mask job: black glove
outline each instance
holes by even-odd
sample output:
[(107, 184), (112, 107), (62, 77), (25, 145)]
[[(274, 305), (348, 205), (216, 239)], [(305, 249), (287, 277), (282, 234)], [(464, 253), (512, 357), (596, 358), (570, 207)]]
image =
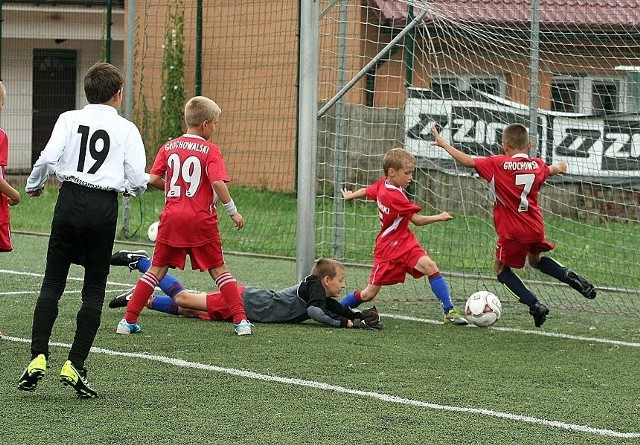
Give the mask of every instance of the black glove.
[(378, 330), (382, 329), (382, 327), (379, 322), (380, 321), (374, 321), (368, 322), (364, 319), (355, 317), (352, 321), (353, 325), (353, 328), (374, 330)]
[(367, 329), (382, 329), (380, 322), (380, 316), (375, 306), (368, 309), (363, 310), (360, 315), (362, 320), (365, 324)]

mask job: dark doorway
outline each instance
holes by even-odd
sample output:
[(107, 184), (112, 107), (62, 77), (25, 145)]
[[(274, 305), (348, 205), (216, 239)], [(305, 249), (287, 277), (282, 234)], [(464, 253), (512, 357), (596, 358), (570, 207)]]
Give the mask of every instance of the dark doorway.
[(32, 137), (32, 154), (31, 158), (32, 164), (36, 161), (40, 153), (50, 138), (51, 132), (60, 113), (76, 108), (76, 66), (77, 54), (75, 50), (34, 49), (33, 60)]

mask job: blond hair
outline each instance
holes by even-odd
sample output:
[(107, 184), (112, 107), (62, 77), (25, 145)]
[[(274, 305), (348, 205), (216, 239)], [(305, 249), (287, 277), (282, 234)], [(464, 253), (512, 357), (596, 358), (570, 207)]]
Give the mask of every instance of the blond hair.
[(385, 176), (387, 176), (389, 169), (393, 168), (393, 169), (397, 170), (401, 169), (405, 167), (415, 167), (416, 163), (416, 159), (414, 155), (402, 148), (394, 148), (387, 152), (383, 159), (383, 168)]
[(502, 136), (502, 143), (505, 144), (512, 149), (519, 151), (528, 149), (529, 143), (529, 138), (527, 128), (522, 124), (518, 123), (514, 123), (508, 125), (504, 130)]
[(205, 121), (217, 122), (221, 114), (221, 108), (212, 100), (203, 96), (194, 96), (185, 104), (185, 123), (190, 128), (197, 127)]
[(312, 269), (311, 274), (321, 280), (324, 277), (334, 278), (339, 272), (344, 270), (344, 266), (339, 262), (333, 259), (325, 258), (319, 258), (315, 263)]

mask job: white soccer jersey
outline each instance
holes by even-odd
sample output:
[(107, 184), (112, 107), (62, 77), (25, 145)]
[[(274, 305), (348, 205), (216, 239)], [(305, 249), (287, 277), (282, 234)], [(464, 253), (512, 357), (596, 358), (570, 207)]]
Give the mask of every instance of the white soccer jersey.
[(146, 188), (148, 177), (145, 177), (146, 156), (140, 132), (132, 122), (120, 116), (114, 107), (101, 104), (88, 104), (83, 109), (70, 111), (61, 114), (56, 122), (49, 141), (36, 162), (28, 179), (25, 190), (29, 192), (42, 188), (51, 173), (55, 173), (61, 182), (70, 181), (87, 187), (122, 192), (126, 191), (135, 196), (143, 192)]

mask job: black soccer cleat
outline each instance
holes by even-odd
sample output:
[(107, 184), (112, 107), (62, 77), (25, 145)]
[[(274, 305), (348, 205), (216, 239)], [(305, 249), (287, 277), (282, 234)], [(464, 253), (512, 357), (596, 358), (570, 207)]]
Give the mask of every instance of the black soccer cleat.
[(131, 251), (125, 250), (121, 250), (111, 256), (110, 264), (116, 266), (127, 266), (131, 270), (136, 269), (138, 261), (143, 258), (149, 258), (148, 253), (143, 250)]
[(18, 384), (18, 389), (25, 391), (35, 391), (36, 388), (39, 381), (44, 378), (47, 368), (47, 359), (45, 354), (40, 354), (33, 358), (30, 362), (19, 379)]
[(97, 393), (91, 386), (87, 376), (86, 368), (77, 369), (68, 359), (62, 367), (60, 374), (60, 380), (63, 385), (68, 386), (74, 389), (78, 397), (83, 398), (92, 398), (97, 397)]
[(115, 308), (126, 307), (133, 294), (135, 286), (127, 291), (113, 298), (109, 303), (109, 308)]
[(535, 326), (540, 328), (546, 320), (549, 310), (545, 305), (541, 303), (537, 303), (535, 307), (529, 311), (533, 317)]
[(596, 299), (596, 291), (593, 285), (583, 277), (573, 271), (569, 269), (565, 275), (566, 283), (583, 295), (586, 299)]

